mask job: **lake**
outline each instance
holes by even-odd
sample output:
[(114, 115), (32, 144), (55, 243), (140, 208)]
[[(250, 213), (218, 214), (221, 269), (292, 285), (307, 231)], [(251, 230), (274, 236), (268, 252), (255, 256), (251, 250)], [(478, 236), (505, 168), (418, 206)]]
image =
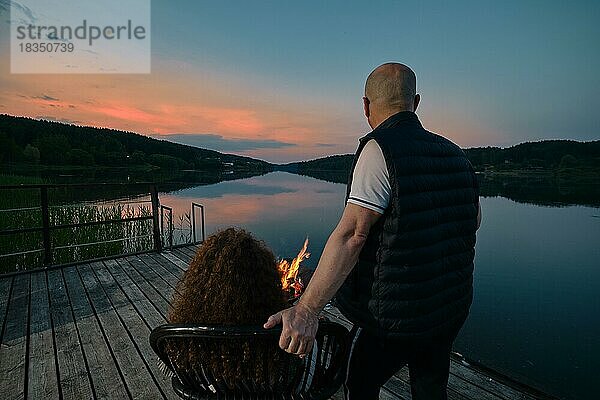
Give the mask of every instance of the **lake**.
[[(589, 398), (596, 395), (596, 380), (600, 366), (600, 231), (600, 208), (590, 206), (562, 204), (553, 197), (545, 206), (537, 195), (535, 202), (518, 202), (505, 197), (495, 195), (481, 198), (483, 221), (478, 233), (475, 266), (475, 295), (469, 318), (455, 343), (455, 351), (498, 371), (558, 396), (568, 398)], [(308, 236), (311, 258), (304, 262), (315, 267), (326, 241), (343, 211), (345, 185), (282, 172), (274, 172), (265, 175), (161, 193), (161, 204), (173, 207), (176, 217), (189, 211), (192, 200), (206, 206), (206, 230), (208, 235), (218, 229), (233, 226), (243, 227), (268, 244), (278, 257), (294, 257)]]

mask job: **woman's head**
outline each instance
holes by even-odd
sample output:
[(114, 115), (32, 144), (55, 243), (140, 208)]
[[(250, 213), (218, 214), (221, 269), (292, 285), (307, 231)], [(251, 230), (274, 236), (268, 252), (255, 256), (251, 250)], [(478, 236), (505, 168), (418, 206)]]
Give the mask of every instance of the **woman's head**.
[(262, 324), (271, 315), (286, 306), (286, 297), (283, 292), (275, 258), (271, 250), (243, 229), (229, 228), (212, 235), (205, 240), (190, 263), (189, 267), (177, 287), (173, 306), (169, 314), (169, 322), (174, 323), (190, 323), (244, 325)]
[[(287, 303), (274, 256), (264, 243), (255, 239), (251, 234), (241, 229), (229, 228), (216, 233), (205, 240), (195, 255), (178, 285), (168, 319), (170, 323), (187, 323), (229, 325), (262, 325), (268, 317), (286, 307)], [(176, 367), (184, 370), (197, 369), (200, 365), (214, 376), (217, 384), (233, 388), (241, 382), (251, 382), (262, 387), (274, 388), (281, 379), (276, 372), (298, 363), (277, 347), (277, 337), (272, 338), (232, 339), (219, 343), (206, 340), (201, 343), (190, 340), (181, 341), (168, 347), (169, 356)]]

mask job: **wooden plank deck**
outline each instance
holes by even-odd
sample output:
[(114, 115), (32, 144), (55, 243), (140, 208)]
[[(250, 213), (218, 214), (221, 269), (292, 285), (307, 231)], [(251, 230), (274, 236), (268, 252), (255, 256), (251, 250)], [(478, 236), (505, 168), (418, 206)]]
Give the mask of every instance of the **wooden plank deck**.
[[(5, 399), (160, 399), (176, 399), (169, 380), (158, 369), (157, 359), (149, 345), (148, 339), (151, 329), (166, 322), (167, 310), (175, 285), (194, 253), (196, 247), (188, 246), (161, 253), (151, 253), (28, 273), (0, 278), (0, 392)], [(545, 399), (550, 397), (487, 370), (470, 365), (457, 356), (453, 356), (449, 386), (449, 398), (480, 400)], [(406, 368), (390, 379), (381, 392), (380, 399), (410, 399), (409, 377)], [(332, 306), (323, 311), (330, 318), (348, 326), (348, 321)], [(343, 398), (340, 391), (334, 399)]]

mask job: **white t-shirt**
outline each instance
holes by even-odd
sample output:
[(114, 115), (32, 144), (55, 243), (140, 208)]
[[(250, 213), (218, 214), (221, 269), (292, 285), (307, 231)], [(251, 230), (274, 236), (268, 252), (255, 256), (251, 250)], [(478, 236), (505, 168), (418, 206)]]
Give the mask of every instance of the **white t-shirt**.
[(371, 139), (367, 143), (361, 152), (353, 173), (351, 188), (349, 197), (347, 202), (361, 206), (374, 211), (378, 213), (383, 214), (389, 203), (391, 191), (388, 169), (381, 149), (375, 140)]

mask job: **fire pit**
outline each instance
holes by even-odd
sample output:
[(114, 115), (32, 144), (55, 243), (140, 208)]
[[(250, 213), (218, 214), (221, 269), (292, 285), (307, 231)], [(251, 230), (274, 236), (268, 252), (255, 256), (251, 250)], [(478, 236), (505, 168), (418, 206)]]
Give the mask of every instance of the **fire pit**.
[(302, 265), (302, 262), (310, 257), (310, 253), (307, 251), (309, 242), (307, 238), (297, 256), (290, 261), (289, 259), (281, 259), (278, 264), (278, 269), (281, 275), (282, 289), (288, 293), (288, 297), (291, 303), (301, 295), (308, 284), (312, 275), (313, 270)]

